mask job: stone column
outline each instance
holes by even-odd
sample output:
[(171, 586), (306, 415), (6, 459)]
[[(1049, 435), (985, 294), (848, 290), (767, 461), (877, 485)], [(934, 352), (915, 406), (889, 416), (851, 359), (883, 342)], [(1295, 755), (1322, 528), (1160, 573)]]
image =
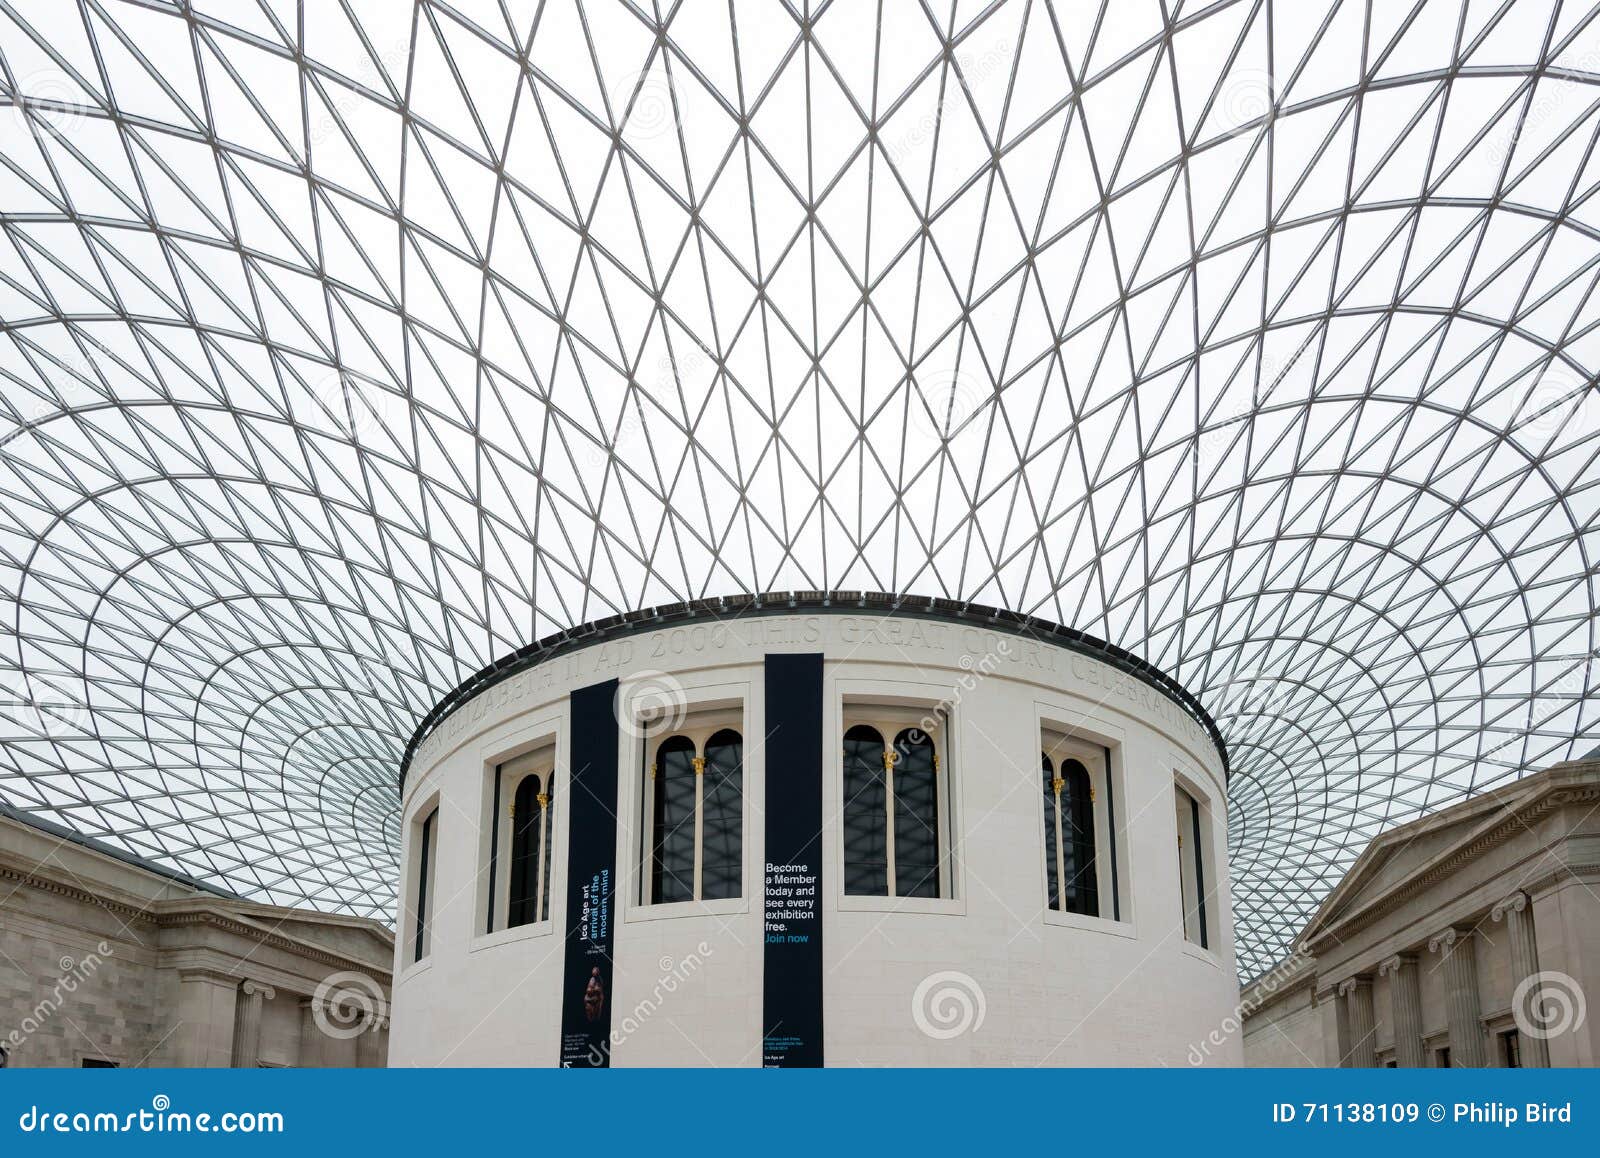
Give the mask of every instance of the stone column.
[(231, 1063), (234, 1068), (257, 1068), (259, 1061), (261, 1021), (263, 1001), (272, 999), (275, 995), (274, 989), (269, 986), (247, 979), (240, 988), (240, 995), (236, 1002), (236, 1013)]
[(388, 1018), (368, 1013), (363, 1027), (363, 1031), (357, 1039), (357, 1054), (356, 1065), (362, 1068), (384, 1068), (386, 1064)]
[(299, 1041), (298, 1066), (302, 1068), (319, 1068), (325, 1066), (324, 1053), (325, 1036), (320, 1023), (322, 1001), (315, 996), (300, 1000), (301, 1019)]
[(1486, 1052), (1483, 1032), (1475, 955), (1475, 941), (1472, 930), (1451, 928), (1445, 930), (1430, 939), (1429, 951), (1441, 953), (1446, 992), (1447, 1017), (1452, 1067), (1481, 1069), (1486, 1063)]
[(1537, 999), (1537, 980), (1533, 980), (1539, 972), (1533, 922), (1533, 911), (1526, 894), (1518, 891), (1497, 903), (1491, 911), (1492, 921), (1505, 921), (1510, 945), (1513, 980), (1513, 1012), (1519, 1031), (1522, 1065), (1532, 1067), (1549, 1067), (1548, 1041), (1540, 1034), (1528, 1032), (1528, 1027), (1537, 1027), (1540, 1023), (1533, 1014), (1532, 1002)]
[(1352, 1064), (1350, 1060), (1353, 1048), (1349, 996), (1342, 984), (1335, 987), (1334, 994), (1335, 1038), (1336, 1054), (1335, 1063), (1338, 1067), (1347, 1068)]
[(1350, 1039), (1342, 1055), (1341, 1065), (1350, 1068), (1372, 1068), (1376, 1066), (1376, 1035), (1371, 976), (1363, 974), (1342, 981), (1337, 988), (1338, 999), (1345, 1003), (1347, 1031)]
[(1389, 976), (1394, 1042), (1394, 1053), (1397, 1068), (1422, 1068), (1425, 1060), (1422, 1039), (1422, 1022), (1420, 988), (1416, 957), (1404, 954), (1398, 954), (1383, 962), (1379, 968), (1379, 976)]
[(236, 976), (205, 968), (196, 968), (179, 971), (178, 1024), (175, 1029), (173, 1054), (179, 1067), (227, 1067), (231, 1064), (238, 980)]

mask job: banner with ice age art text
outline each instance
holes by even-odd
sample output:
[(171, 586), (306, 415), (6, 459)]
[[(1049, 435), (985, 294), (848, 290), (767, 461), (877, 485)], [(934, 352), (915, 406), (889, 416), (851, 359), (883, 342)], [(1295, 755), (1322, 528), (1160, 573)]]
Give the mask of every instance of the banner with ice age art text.
[(612, 1008), (616, 825), (618, 785), (618, 726), (615, 710), (617, 679), (573, 691), (570, 698), (570, 785), (566, 794), (569, 818), (565, 956), (561, 1010), (560, 1065), (570, 1068), (609, 1068)]

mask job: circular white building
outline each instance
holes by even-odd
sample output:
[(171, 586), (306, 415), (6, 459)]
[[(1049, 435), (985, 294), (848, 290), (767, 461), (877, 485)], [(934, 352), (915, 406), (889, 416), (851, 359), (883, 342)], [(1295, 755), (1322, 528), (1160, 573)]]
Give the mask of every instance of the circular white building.
[(1237, 1064), (1241, 1051), (1232, 1028), (1237, 996), (1226, 852), (1226, 763), (1214, 724), (1181, 686), (1122, 650), (1041, 620), (943, 600), (821, 592), (708, 600), (613, 618), (542, 641), (476, 675), (442, 703), (416, 733), (402, 775), (403, 843), (390, 1064), (534, 1065)]

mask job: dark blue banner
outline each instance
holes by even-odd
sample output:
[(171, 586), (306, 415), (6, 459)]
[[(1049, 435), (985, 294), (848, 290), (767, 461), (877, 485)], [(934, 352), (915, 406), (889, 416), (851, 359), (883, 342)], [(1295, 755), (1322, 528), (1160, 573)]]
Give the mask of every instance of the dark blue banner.
[(763, 1065), (776, 1068), (823, 1066), (822, 813), (822, 656), (818, 654), (771, 654), (765, 663), (766, 763), (763, 990)]
[(617, 679), (574, 691), (570, 698), (570, 789), (567, 794), (569, 815), (566, 934), (559, 1063), (568, 1068), (609, 1068), (612, 1007), (616, 824), (618, 781), (618, 724), (615, 712)]

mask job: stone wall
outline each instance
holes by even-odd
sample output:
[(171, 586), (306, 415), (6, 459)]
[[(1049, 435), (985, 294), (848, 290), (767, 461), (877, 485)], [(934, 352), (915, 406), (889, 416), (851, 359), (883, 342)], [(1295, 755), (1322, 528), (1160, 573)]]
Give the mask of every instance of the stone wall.
[(9, 1066), (72, 1067), (105, 1062), (120, 1066), (383, 1065), (387, 1055), (387, 1015), (393, 939), (376, 921), (291, 910), (245, 901), (11, 815), (0, 815), (0, 1040)]
[(1308, 983), (1265, 993), (1259, 983), (1245, 990), (1244, 1057), (1251, 1066), (1592, 1066), (1600, 1063), (1600, 1019), (1588, 1015), (1588, 1004), (1600, 991), (1600, 760), (1568, 762), (1382, 834), (1368, 847), (1308, 925), (1297, 946), (1310, 962)]

